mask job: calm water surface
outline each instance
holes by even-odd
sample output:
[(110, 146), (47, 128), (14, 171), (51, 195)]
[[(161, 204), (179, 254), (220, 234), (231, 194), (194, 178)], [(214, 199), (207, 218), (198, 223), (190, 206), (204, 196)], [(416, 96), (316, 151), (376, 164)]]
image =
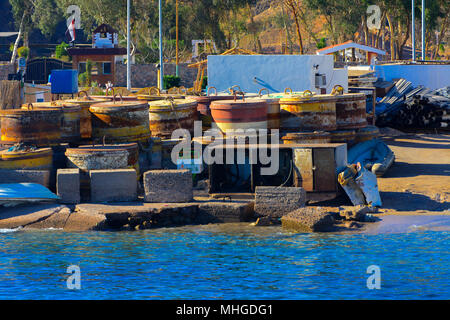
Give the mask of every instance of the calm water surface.
[[(403, 233), (370, 235), (356, 234), (349, 235), (323, 234), (291, 234), (278, 227), (260, 228), (241, 225), (214, 225), (124, 233), (93, 232), (87, 233), (66, 233), (58, 231), (23, 232), (0, 232), (0, 299), (377, 299), (450, 299), (450, 256), (449, 251), (450, 231), (419, 231)], [(381, 269), (381, 290), (368, 290), (366, 286), (367, 268), (371, 265), (378, 265)], [(66, 286), (68, 265), (78, 265), (81, 269), (81, 290), (68, 290)]]

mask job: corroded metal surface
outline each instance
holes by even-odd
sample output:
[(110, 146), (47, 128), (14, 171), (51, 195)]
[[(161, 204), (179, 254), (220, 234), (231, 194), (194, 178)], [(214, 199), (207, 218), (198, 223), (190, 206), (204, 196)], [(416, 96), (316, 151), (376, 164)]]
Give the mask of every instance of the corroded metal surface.
[(306, 144), (313, 143), (330, 143), (331, 141), (331, 134), (327, 132), (319, 131), (315, 131), (313, 132), (305, 132), (287, 133), (282, 139), (285, 145), (286, 144), (297, 144), (308, 143)]
[(380, 133), (379, 129), (375, 126), (366, 126), (368, 127), (358, 129), (356, 132), (356, 135), (355, 142), (358, 143), (370, 140), (378, 137)]
[(287, 96), (283, 94), (274, 95), (276, 94), (268, 94), (264, 95), (260, 94), (264, 91), (268, 91), (269, 90), (261, 89), (259, 93), (259, 97), (256, 99), (260, 99), (266, 101), (268, 107), (267, 114), (267, 127), (269, 130), (274, 129), (280, 129), (280, 100), (281, 98)]
[(105, 136), (109, 141), (115, 142), (134, 142), (147, 140), (151, 135), (149, 124), (149, 112), (147, 102), (135, 101), (115, 101), (103, 103), (94, 104), (89, 109), (92, 114), (92, 140), (102, 141)]
[(222, 132), (226, 132), (227, 130), (248, 129), (267, 129), (267, 116), (268, 106), (265, 100), (257, 99), (251, 99), (247, 100), (221, 100), (212, 102), (210, 107), (213, 120)]
[(327, 131), (332, 130), (336, 130), (336, 100), (335, 96), (329, 95), (318, 95), (314, 96), (305, 94), (306, 95), (299, 96), (293, 95), (293, 96), (280, 99), (280, 110), (281, 122), (280, 129), (288, 131), (294, 131), (323, 130)]
[(331, 143), (346, 143), (350, 145), (352, 145), (355, 141), (356, 134), (355, 130), (335, 130), (337, 131), (333, 131), (329, 132), (331, 136)]
[(344, 94), (342, 95), (337, 95), (336, 106), (336, 121), (338, 130), (363, 128), (363, 127), (367, 126), (366, 103), (366, 98), (365, 94)]
[(79, 147), (80, 149), (91, 150), (92, 152), (96, 152), (102, 150), (123, 150), (127, 151), (128, 167), (133, 168), (139, 173), (139, 147), (137, 143), (130, 143), (128, 144), (117, 144), (95, 145), (84, 145)]
[(107, 102), (111, 100), (108, 99), (94, 98), (87, 95), (85, 96), (80, 96), (75, 99), (64, 100), (64, 103), (68, 105), (78, 105), (81, 107), (80, 120), (80, 130), (81, 138), (85, 139), (89, 139), (92, 135), (92, 131), (91, 114), (89, 110), (90, 106), (91, 106), (97, 103)]
[[(61, 142), (73, 143), (78, 141), (81, 138), (80, 131), (81, 107), (78, 105), (71, 105), (67, 104), (63, 101), (54, 101), (48, 102), (36, 103), (32, 104), (34, 110), (42, 109), (55, 110), (61, 110), (63, 113), (63, 120), (61, 126)], [(21, 108), (26, 110), (30, 107), (24, 104)]]
[(198, 102), (197, 108), (199, 121), (202, 121), (202, 126), (204, 130), (210, 129), (213, 121), (211, 114), (210, 106), (213, 101), (224, 100), (232, 100), (235, 98), (230, 95), (213, 95), (209, 96), (194, 96), (190, 98)]
[(164, 100), (149, 102), (149, 115), (150, 129), (153, 136), (163, 138), (170, 138), (174, 130), (182, 128), (190, 131), (192, 135), (194, 128), (194, 123), (197, 119), (196, 109), (197, 111), (197, 103), (195, 100), (187, 99), (171, 99), (167, 100)]
[(53, 154), (51, 148), (43, 148), (41, 149), (30, 150), (20, 151), (16, 151), (8, 152), (8, 150), (0, 151), (0, 169), (21, 170), (52, 170), (52, 158)]
[(97, 149), (92, 147), (90, 148), (70, 148), (66, 150), (66, 155), (68, 159), (68, 167), (73, 168), (78, 168), (84, 170), (92, 170), (115, 169), (120, 169), (127, 168), (128, 164), (128, 151), (124, 149)]
[(175, 146), (183, 141), (182, 139), (163, 139), (165, 140), (161, 140), (161, 164), (163, 168), (168, 169), (176, 169), (178, 164), (174, 163), (173, 163), (171, 155), (172, 151)]
[(26, 143), (38, 146), (49, 146), (58, 144), (61, 140), (62, 134), (62, 128), (64, 121), (64, 115), (62, 109), (53, 109), (53, 108), (34, 110), (30, 105), (30, 110), (19, 109), (9, 110), (4, 110), (0, 111), (1, 130), (1, 144), (7, 144)]

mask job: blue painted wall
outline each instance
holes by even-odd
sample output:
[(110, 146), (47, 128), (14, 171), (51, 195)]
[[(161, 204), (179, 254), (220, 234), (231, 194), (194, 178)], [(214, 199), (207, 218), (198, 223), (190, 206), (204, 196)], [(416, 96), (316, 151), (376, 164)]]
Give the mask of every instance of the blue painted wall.
[(390, 82), (394, 79), (403, 78), (409, 81), (411, 81), (414, 86), (422, 85), (431, 89), (438, 89), (443, 87), (450, 86), (450, 65), (377, 65), (375, 68), (376, 76)]

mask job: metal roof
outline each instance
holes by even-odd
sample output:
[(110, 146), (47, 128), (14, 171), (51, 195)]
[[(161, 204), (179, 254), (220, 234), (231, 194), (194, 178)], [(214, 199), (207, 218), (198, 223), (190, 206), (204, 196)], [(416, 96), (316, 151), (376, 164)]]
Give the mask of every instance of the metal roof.
[(386, 51), (369, 46), (364, 45), (356, 43), (350, 40), (350, 41), (345, 42), (340, 44), (330, 46), (320, 49), (316, 51), (317, 55), (322, 55), (331, 54), (335, 52), (351, 48), (359, 49), (364, 51), (376, 53), (382, 55), (386, 55)]

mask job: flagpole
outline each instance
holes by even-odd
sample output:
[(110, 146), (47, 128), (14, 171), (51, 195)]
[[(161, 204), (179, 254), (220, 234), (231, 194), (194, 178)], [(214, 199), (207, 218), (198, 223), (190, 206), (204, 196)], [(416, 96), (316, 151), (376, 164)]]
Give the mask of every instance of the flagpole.
[(160, 90), (163, 90), (164, 88), (163, 77), (164, 79), (164, 70), (163, 53), (162, 24), (162, 0), (159, 0), (159, 48), (160, 68)]
[(178, 78), (179, 74), (179, 19), (178, 4), (178, 0), (176, 0), (176, 75)]
[(412, 61), (414, 61), (416, 60), (415, 43), (415, 5), (414, 0), (412, 0), (412, 24), (411, 28), (412, 38)]
[(130, 44), (130, 0), (127, 0), (127, 90), (131, 90), (131, 63)]

